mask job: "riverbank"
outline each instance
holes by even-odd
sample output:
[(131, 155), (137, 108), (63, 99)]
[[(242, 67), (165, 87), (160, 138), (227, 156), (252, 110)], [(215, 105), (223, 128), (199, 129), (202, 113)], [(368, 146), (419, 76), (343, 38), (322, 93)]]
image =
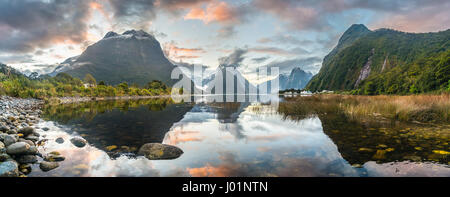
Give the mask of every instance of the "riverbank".
[(296, 116), (309, 116), (313, 114), (334, 113), (342, 113), (350, 118), (357, 120), (367, 118), (381, 118), (393, 120), (424, 123), (443, 122), (450, 122), (450, 94), (432, 95), (389, 96), (385, 95), (371, 96), (343, 95), (335, 94), (322, 94), (303, 97), (287, 98), (285, 103), (280, 104), (280, 108), (284, 113)]
[[(87, 141), (82, 137), (77, 135), (70, 136), (69, 138), (52, 138), (47, 136), (51, 129), (41, 125), (45, 125), (46, 121), (41, 118), (43, 108), (49, 101), (34, 99), (25, 99), (6, 96), (0, 96), (0, 177), (26, 177), (34, 169), (39, 168), (43, 173), (60, 167), (60, 163), (66, 159), (64, 155), (57, 151), (49, 151), (45, 148), (45, 144), (53, 142), (61, 144), (69, 140), (71, 144), (77, 148), (82, 148), (89, 145)], [(64, 97), (53, 100), (59, 104), (74, 103), (101, 100), (131, 100), (161, 98), (169, 98), (170, 94), (160, 96), (132, 96), (110, 97)], [(157, 159), (164, 159), (169, 156), (171, 158), (180, 156), (183, 152), (177, 148), (175, 152), (171, 151), (176, 148), (168, 145), (158, 144), (146, 144), (151, 147), (158, 146), (154, 149), (161, 151), (170, 151), (158, 157)], [(137, 154), (147, 157), (150, 153), (144, 152), (141, 148)], [(152, 156), (151, 159), (155, 159), (156, 156)]]
[(83, 102), (97, 101), (112, 100), (129, 100), (146, 99), (165, 98), (169, 98), (172, 96), (170, 95), (160, 95), (156, 96), (124, 96), (104, 97), (55, 97), (47, 99), (44, 99), (45, 103), (52, 104), (65, 104)]

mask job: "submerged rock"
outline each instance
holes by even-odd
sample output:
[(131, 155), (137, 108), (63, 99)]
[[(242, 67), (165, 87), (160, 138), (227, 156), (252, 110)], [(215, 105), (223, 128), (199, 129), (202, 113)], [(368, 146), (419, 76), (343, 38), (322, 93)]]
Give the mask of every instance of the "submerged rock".
[(56, 143), (60, 144), (64, 143), (64, 139), (62, 137), (58, 137), (55, 141)]
[(146, 143), (148, 144), (144, 144), (139, 150), (138, 153), (139, 155), (143, 155), (148, 159), (152, 160), (167, 159), (173, 159), (177, 158), (183, 154), (183, 151), (179, 148), (178, 147), (164, 144), (154, 143)]
[(61, 153), (54, 151), (52, 152), (51, 152), (47, 155), (44, 157), (45, 162), (46, 161), (55, 162), (64, 161), (65, 159), (65, 157), (59, 154)]
[(76, 146), (77, 147), (81, 148), (85, 146), (87, 142), (83, 138), (77, 137), (75, 137), (70, 140), (72, 144)]
[(59, 167), (59, 164), (56, 162), (52, 162), (42, 161), (39, 166), (41, 170), (45, 172), (55, 169), (55, 168)]
[(12, 161), (5, 161), (0, 163), (0, 177), (15, 177), (19, 176), (18, 165), (16, 162)]

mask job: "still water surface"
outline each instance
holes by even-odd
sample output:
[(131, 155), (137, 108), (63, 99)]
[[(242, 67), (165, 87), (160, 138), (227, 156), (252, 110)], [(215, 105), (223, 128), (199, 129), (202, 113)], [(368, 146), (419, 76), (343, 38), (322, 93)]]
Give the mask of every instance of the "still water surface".
[[(57, 169), (42, 173), (36, 163), (28, 176), (450, 176), (449, 154), (450, 130), (449, 125), (430, 125), (424, 126), (395, 123), (361, 122), (350, 121), (340, 115), (314, 116), (303, 119), (285, 116), (269, 105), (254, 103), (228, 103), (194, 104), (190, 103), (176, 104), (164, 99), (151, 99), (132, 101), (103, 101), (53, 106), (46, 106), (44, 118), (49, 121), (38, 123), (40, 128), (49, 127), (49, 131), (37, 130), (50, 140), (40, 148), (44, 152), (57, 151), (67, 158)], [(182, 149), (185, 153), (175, 160), (148, 160), (144, 157), (135, 155), (140, 146), (150, 142), (155, 142), (174, 145)], [(81, 149), (71, 144), (70, 139), (74, 136), (80, 136), (87, 140), (89, 144)], [(62, 145), (54, 141), (61, 136), (65, 141)]]

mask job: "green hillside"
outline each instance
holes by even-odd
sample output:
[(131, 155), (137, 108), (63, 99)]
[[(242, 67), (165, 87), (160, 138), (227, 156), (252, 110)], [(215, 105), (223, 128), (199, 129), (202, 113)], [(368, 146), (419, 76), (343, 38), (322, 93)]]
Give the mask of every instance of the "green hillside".
[(370, 31), (362, 25), (354, 25), (344, 33), (335, 49), (329, 55), (324, 58), (323, 65), (320, 71), (309, 83), (306, 88), (311, 91), (332, 90), (344, 90), (359, 94), (396, 94), (419, 93), (443, 90), (447, 90), (449, 85), (450, 75), (450, 66), (449, 62), (450, 48), (450, 30), (434, 33), (406, 33), (388, 29), (381, 29), (374, 31)]

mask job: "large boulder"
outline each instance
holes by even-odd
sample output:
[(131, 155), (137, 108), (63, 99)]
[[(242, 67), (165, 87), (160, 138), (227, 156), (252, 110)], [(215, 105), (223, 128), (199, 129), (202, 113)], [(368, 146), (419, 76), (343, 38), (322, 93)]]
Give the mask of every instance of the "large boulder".
[(73, 142), (71, 143), (77, 147), (81, 148), (85, 146), (87, 143), (87, 141), (82, 138), (78, 137), (75, 137), (73, 138), (69, 141)]
[(24, 142), (17, 142), (7, 147), (7, 153), (10, 154), (14, 155), (17, 154), (28, 154), (30, 150), (30, 145)]
[(45, 172), (55, 169), (55, 168), (59, 167), (59, 164), (56, 162), (52, 162), (42, 161), (39, 166), (41, 170)]
[(152, 160), (169, 159), (173, 159), (177, 158), (183, 154), (183, 151), (179, 148), (178, 147), (164, 144), (156, 143), (148, 143), (144, 145), (139, 149), (138, 154), (144, 156), (148, 159)]
[(15, 177), (19, 176), (18, 165), (16, 162), (12, 161), (7, 161), (3, 162), (0, 162), (0, 177)]

